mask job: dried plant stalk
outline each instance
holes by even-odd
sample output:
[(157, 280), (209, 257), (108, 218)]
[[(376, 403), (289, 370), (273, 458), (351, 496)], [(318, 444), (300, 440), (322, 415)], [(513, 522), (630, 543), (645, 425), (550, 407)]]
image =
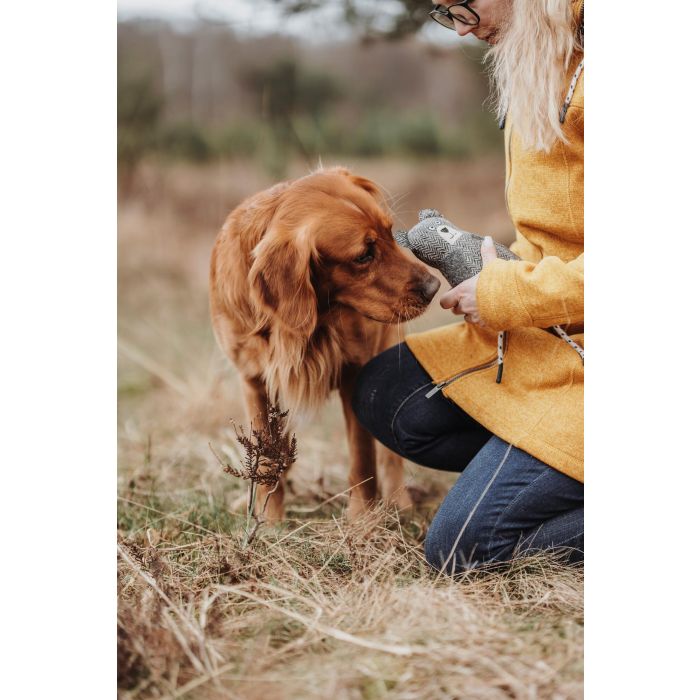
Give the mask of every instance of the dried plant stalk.
[[(248, 435), (241, 425), (233, 424), (237, 441), (242, 446), (245, 456), (240, 468), (234, 468), (220, 457), (210, 444), (210, 448), (226, 473), (248, 481), (247, 519), (245, 528), (244, 547), (248, 546), (254, 539), (260, 526), (265, 522), (263, 516), (271, 495), (276, 491), (284, 474), (291, 468), (297, 457), (297, 443), (295, 434), (289, 436), (285, 430), (285, 423), (288, 411), (282, 412), (278, 405), (268, 405), (265, 414), (258, 414), (260, 428), (251, 427)], [(269, 487), (260, 512), (256, 512), (256, 493), (259, 484)]]

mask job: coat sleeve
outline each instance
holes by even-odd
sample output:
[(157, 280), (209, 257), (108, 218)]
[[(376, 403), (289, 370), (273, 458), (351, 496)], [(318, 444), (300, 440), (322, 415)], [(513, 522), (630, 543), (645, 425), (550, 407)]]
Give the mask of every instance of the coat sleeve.
[(582, 254), (568, 263), (557, 257), (549, 256), (536, 263), (498, 259), (485, 266), (479, 276), (477, 286), (477, 302), (480, 314), (486, 325), (495, 330), (506, 330), (511, 328), (531, 326), (545, 328), (554, 325), (579, 324), (584, 322), (584, 255)]

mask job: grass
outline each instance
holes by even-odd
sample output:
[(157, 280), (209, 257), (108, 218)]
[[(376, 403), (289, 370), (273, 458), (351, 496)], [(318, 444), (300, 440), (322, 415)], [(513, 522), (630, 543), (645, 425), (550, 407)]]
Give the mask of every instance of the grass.
[[(299, 453), (287, 499), (288, 520), (278, 527), (263, 526), (251, 547), (243, 548), (243, 484), (224, 473), (209, 449), (209, 441), (233, 464), (238, 458), (231, 422), (245, 420), (236, 377), (214, 344), (207, 315), (206, 282), (209, 249), (225, 214), (244, 195), (269, 183), (249, 162), (201, 166), (148, 167), (141, 173), (132, 195), (120, 203), (119, 272), (119, 389), (118, 626), (119, 692), (121, 698), (361, 699), (522, 698), (582, 698), (583, 628), (583, 573), (544, 555), (452, 580), (429, 569), (422, 556), (422, 543), (429, 521), (455, 476), (407, 464), (407, 478), (418, 504), (414, 512), (400, 518), (393, 512), (379, 509), (353, 525), (344, 520), (347, 453), (339, 401), (334, 397), (327, 410), (298, 429)], [(350, 164), (390, 188), (407, 223), (419, 206), (443, 207), (459, 221), (504, 240), (508, 233), (498, 161), (426, 164), (420, 169), (394, 161)], [(412, 324), (414, 330), (445, 321), (437, 310)], [(462, 193), (451, 209), (447, 191)]]
[(499, 571), (472, 573), (455, 580), (430, 572), (423, 561), (420, 543), (428, 521), (425, 510), (401, 524), (395, 514), (378, 511), (351, 525), (343, 521), (341, 504), (322, 507), (302, 518), (291, 518), (283, 528), (265, 530), (248, 550), (241, 546), (242, 518), (230, 515), (221, 502), (200, 500), (162, 503), (154, 499), (147, 505), (120, 501), (120, 682), (124, 697), (259, 698), (512, 698), (577, 697), (580, 693), (582, 619), (580, 570), (563, 567), (548, 557), (530, 558)]

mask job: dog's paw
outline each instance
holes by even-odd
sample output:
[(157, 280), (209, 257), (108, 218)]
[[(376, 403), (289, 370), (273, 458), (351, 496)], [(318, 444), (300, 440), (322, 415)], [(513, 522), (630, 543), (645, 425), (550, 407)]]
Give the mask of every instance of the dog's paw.
[(346, 514), (349, 521), (354, 521), (360, 518), (372, 509), (377, 503), (373, 500), (364, 499), (361, 494), (354, 491), (350, 495)]
[(384, 499), (386, 503), (389, 507), (395, 507), (400, 511), (412, 509), (415, 505), (410, 493), (406, 487), (402, 487), (395, 492)]

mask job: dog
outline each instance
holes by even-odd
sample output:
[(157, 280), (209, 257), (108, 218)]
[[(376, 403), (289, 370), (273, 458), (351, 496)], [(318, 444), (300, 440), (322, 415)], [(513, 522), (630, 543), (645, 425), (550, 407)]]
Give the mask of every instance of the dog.
[[(297, 180), (280, 183), (247, 199), (230, 213), (216, 239), (210, 264), (210, 310), (214, 333), (223, 352), (239, 370), (248, 417), (254, 426), (273, 401), (289, 412), (289, 421), (299, 414), (318, 410), (334, 389), (340, 392), (350, 453), (348, 518), (356, 518), (372, 506), (378, 496), (402, 509), (413, 505), (404, 484), (402, 458), (375, 441), (357, 420), (350, 405), (356, 376), (365, 362), (392, 345), (397, 332), (394, 325), (416, 317), (425, 310), (440, 286), (438, 279), (396, 244), (392, 235), (393, 222), (377, 184), (342, 167), (318, 170)], [(264, 515), (269, 523), (284, 518), (282, 482), (269, 497)], [(271, 489), (260, 484), (256, 494), (258, 513)], [(376, 457), (381, 471), (377, 478)]]

